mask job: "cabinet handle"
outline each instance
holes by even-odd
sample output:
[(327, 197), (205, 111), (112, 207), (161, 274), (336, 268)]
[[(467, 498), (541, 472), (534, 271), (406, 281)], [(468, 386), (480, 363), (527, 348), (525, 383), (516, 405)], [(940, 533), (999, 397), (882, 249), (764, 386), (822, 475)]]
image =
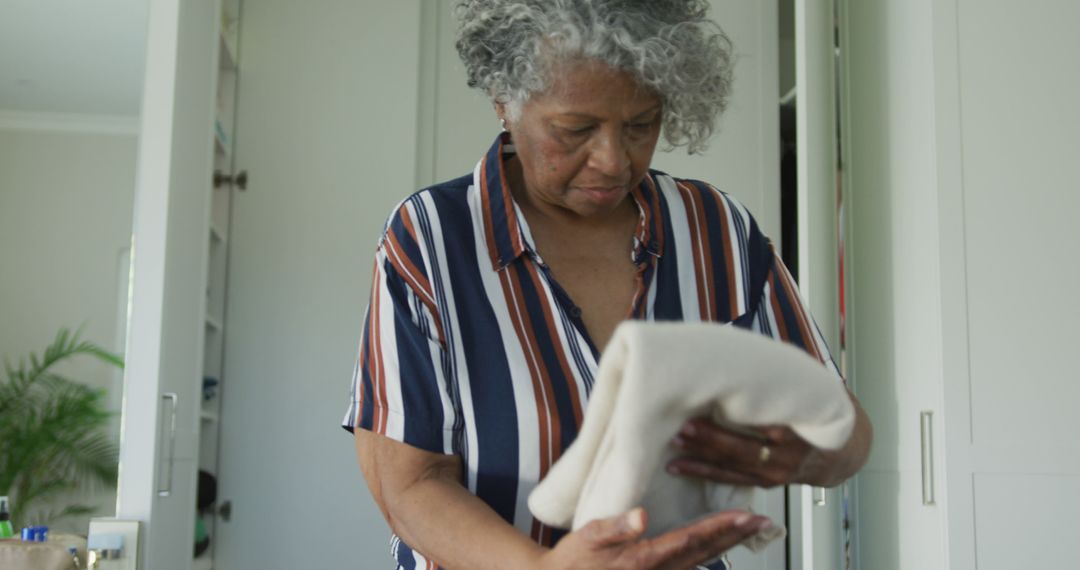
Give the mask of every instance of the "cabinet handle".
[(165, 477), (167, 483), (165, 487), (158, 490), (158, 496), (163, 497), (170, 497), (173, 484), (173, 476), (175, 452), (176, 426), (176, 419), (178, 403), (178, 395), (173, 392), (169, 392), (162, 395), (162, 399), (168, 401), (170, 405), (169, 436), (167, 470)]
[(920, 415), (921, 448), (922, 472), (922, 493), (923, 504), (929, 506), (935, 505), (934, 488), (933, 441), (932, 419), (933, 411), (923, 411)]
[(817, 494), (817, 498), (816, 496), (813, 503), (817, 506), (826, 506), (827, 504), (826, 488), (822, 487), (814, 487), (813, 489)]

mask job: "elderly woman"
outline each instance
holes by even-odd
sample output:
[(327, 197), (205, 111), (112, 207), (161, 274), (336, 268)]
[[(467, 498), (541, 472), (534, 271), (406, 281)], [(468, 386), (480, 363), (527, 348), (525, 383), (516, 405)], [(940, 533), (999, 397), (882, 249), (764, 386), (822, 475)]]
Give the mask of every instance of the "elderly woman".
[[(708, 561), (771, 523), (746, 512), (722, 512), (663, 535), (643, 539), (648, 514), (638, 509), (569, 533), (534, 521), (526, 505), (527, 496), (576, 437), (603, 347), (624, 319), (728, 322), (797, 345), (832, 368), (832, 361), (787, 272), (747, 211), (729, 196), (702, 182), (679, 179), (649, 168), (658, 139), (696, 151), (704, 147), (731, 87), (730, 44), (719, 28), (707, 18), (703, 0), (467, 0), (458, 6), (462, 22), (457, 43), (471, 85), (489, 94), (504, 130), (469, 175), (425, 189), (406, 199), (391, 216), (377, 250), (372, 290), (345, 428), (354, 432), (361, 468), (374, 498), (394, 532), (392, 549), (400, 568), (687, 568)], [(833, 486), (853, 474), (867, 459), (870, 425), (856, 402), (857, 424), (850, 441), (839, 451), (816, 450), (783, 425), (763, 429), (759, 435), (730, 432), (703, 420), (690, 421), (673, 443), (686, 453), (668, 467), (674, 473), (732, 484), (768, 487), (792, 483)]]

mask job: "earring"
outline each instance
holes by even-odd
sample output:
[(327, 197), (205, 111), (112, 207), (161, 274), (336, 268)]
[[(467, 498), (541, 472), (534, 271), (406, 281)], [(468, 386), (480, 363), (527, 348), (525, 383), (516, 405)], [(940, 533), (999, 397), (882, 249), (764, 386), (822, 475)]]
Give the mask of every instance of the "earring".
[(500, 118), (500, 121), (502, 132), (507, 132), (506, 123), (506, 119), (504, 118)]

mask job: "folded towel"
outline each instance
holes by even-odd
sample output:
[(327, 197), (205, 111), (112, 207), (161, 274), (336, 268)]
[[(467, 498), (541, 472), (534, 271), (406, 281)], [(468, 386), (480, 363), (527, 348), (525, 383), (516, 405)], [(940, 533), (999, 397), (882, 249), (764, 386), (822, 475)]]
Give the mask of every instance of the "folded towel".
[[(633, 321), (620, 324), (605, 351), (578, 437), (529, 496), (529, 508), (540, 521), (555, 527), (577, 529), (595, 519), (608, 518), (642, 505), (649, 513), (647, 536), (654, 536), (682, 526), (716, 511), (749, 508), (753, 489), (670, 475), (665, 466), (680, 454), (669, 442), (689, 418), (709, 417), (717, 423), (752, 426), (786, 425), (815, 447), (837, 450), (845, 444), (854, 426), (854, 408), (839, 377), (799, 348), (728, 325), (677, 323), (649, 323)], [(784, 529), (778, 525), (742, 543), (755, 551), (784, 534)]]

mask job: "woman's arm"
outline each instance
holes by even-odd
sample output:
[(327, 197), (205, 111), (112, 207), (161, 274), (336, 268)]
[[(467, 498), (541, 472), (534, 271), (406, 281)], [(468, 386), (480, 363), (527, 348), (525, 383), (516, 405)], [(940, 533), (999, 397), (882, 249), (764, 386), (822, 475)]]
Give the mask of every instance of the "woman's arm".
[(355, 440), (362, 471), (374, 498), (394, 532), (407, 544), (444, 568), (545, 570), (619, 568), (638, 569), (685, 568), (713, 558), (769, 525), (768, 519), (743, 512), (730, 511), (714, 515), (688, 526), (648, 540), (640, 539), (647, 522), (645, 513), (640, 509), (609, 519), (594, 522), (567, 536), (552, 550), (540, 546), (506, 522), (481, 500), (467, 491), (461, 484), (462, 467), (460, 458), (426, 452), (367, 431), (356, 430)]
[(364, 430), (355, 430), (355, 441), (360, 464), (371, 493), (391, 528), (405, 543), (447, 568), (530, 568), (546, 550), (508, 524), (486, 504), (462, 486), (462, 466), (460, 457), (430, 453)]

